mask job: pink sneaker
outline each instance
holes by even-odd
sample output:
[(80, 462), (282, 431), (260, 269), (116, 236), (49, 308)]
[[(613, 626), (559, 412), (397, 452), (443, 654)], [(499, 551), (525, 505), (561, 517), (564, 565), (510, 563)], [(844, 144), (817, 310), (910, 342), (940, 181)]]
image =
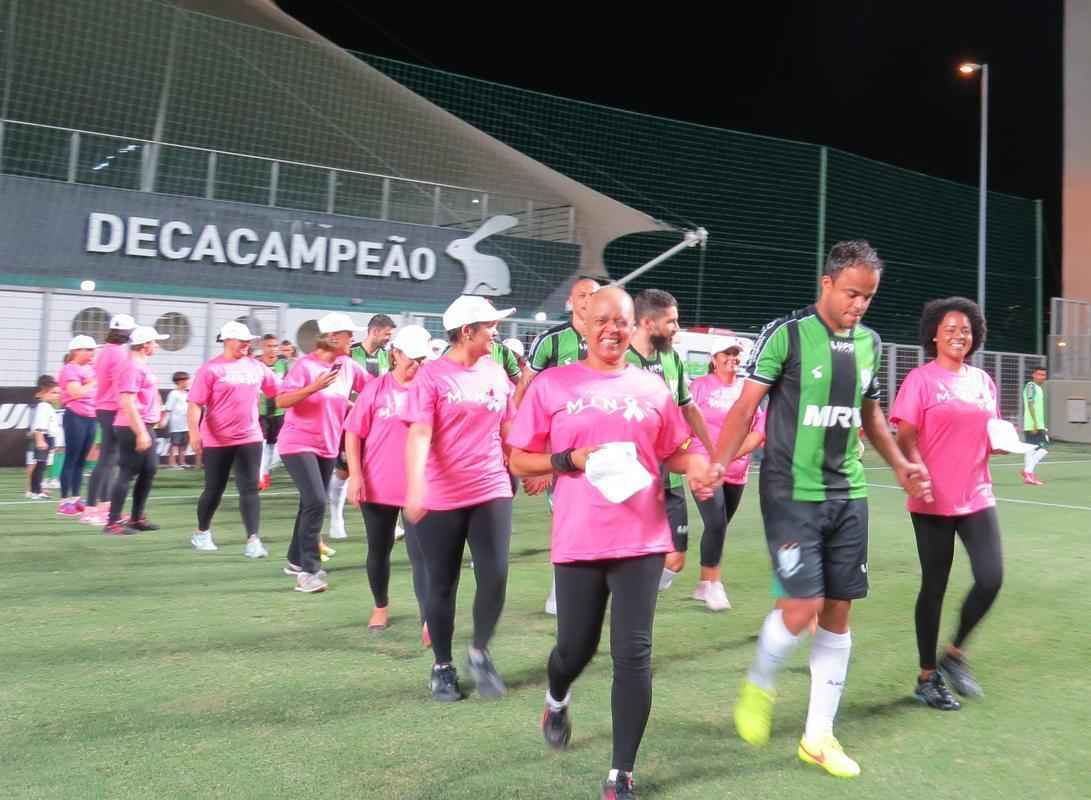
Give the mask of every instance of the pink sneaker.
[(1044, 483), (1037, 478), (1034, 473), (1023, 471), (1022, 475), (1024, 483), (1028, 485), (1044, 485)]
[(86, 511), (87, 507), (82, 500), (83, 499), (78, 499), (74, 505), (77, 512), (82, 513)]
[(74, 503), (63, 502), (58, 505), (57, 511), (57, 515), (69, 517), (76, 516), (80, 514)]
[(86, 509), (80, 516), (79, 521), (84, 524), (100, 527), (104, 526), (107, 522), (107, 517), (105, 513), (101, 513), (97, 508), (92, 507)]

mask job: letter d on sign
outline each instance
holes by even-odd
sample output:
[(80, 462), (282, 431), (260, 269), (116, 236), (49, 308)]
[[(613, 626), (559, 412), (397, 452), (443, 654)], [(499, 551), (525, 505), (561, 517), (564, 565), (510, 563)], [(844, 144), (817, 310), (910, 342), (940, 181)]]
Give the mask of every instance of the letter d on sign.
[(92, 212), (89, 217), (86, 247), (87, 252), (106, 253), (117, 252), (121, 248), (124, 238), (124, 224), (119, 216), (98, 212)]

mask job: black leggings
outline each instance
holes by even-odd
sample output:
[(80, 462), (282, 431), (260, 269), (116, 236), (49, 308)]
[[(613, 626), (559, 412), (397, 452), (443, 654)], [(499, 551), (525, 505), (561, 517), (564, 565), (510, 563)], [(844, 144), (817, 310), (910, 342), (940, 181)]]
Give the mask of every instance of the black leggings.
[(62, 497), (79, 497), (83, 471), (89, 451), (93, 445), (96, 426), (96, 419), (81, 416), (70, 410), (66, 410), (63, 416), (63, 428), (65, 439), (66, 454), (60, 477)]
[(505, 600), (511, 530), (512, 499), (499, 497), (470, 507), (441, 511), (430, 511), (416, 524), (427, 575), (426, 616), (436, 664), (450, 664), (457, 591), (465, 546), (468, 541), (474, 566), (476, 589), (473, 610), (473, 647), (486, 650), (500, 616)]
[(1003, 574), (1002, 551), (996, 509), (990, 507), (966, 516), (945, 516), (911, 513), (922, 572), (921, 586), (916, 605), (915, 618), (920, 665), (922, 669), (935, 669), (938, 639), (943, 600), (953, 559), (955, 534), (961, 539), (969, 556), (974, 583), (963, 603), (958, 630), (952, 643), (960, 649), (970, 634), (987, 613), (1000, 590)]
[(289, 562), (300, 567), (305, 573), (316, 574), (321, 568), (319, 546), (321, 530), (328, 501), (327, 492), (336, 459), (320, 457), (313, 453), (304, 452), (282, 455), (282, 459), (300, 495), (299, 505), (287, 557)]
[(227, 485), (231, 468), (235, 464), (235, 481), (239, 496), (240, 511), (247, 536), (258, 536), (260, 529), (260, 504), (258, 484), (263, 445), (262, 441), (234, 446), (204, 448), (204, 489), (197, 504), (197, 525), (199, 531), (208, 531), (215, 513), (218, 508)]
[(98, 502), (110, 499), (115, 470), (118, 463), (118, 448), (114, 423), (117, 411), (109, 410), (100, 410), (95, 413), (100, 432), (99, 453), (96, 465), (89, 480), (87, 506), (94, 506)]
[(121, 517), (131, 482), (135, 475), (136, 481), (133, 490), (133, 498), (130, 519), (139, 521), (144, 515), (145, 507), (158, 466), (158, 457), (154, 437), (147, 451), (141, 452), (136, 451), (136, 436), (130, 427), (117, 427), (113, 433), (117, 444), (119, 473), (112, 488), (111, 503), (108, 519), (108, 523), (115, 523)]
[(650, 712), (652, 695), (651, 653), (652, 631), (659, 579), (665, 562), (664, 554), (632, 558), (559, 564), (554, 565), (557, 605), (557, 642), (548, 659), (549, 691), (557, 701), (565, 699), (571, 685), (593, 658), (599, 644), (607, 603), (611, 596), (611, 654), (613, 661), (613, 678), (611, 699), (613, 726), (613, 747), (612, 768), (629, 772), (633, 770), (636, 756)]
[(704, 524), (700, 547), (701, 551), (700, 565), (707, 568), (718, 567), (721, 563), (727, 528), (738, 508), (745, 485), (723, 483), (717, 488), (712, 497), (706, 500), (697, 500), (698, 509)]
[[(376, 607), (383, 608), (389, 605), (389, 586), (391, 570), (391, 553), (395, 539), (395, 533), (400, 507), (371, 503), (361, 503), (361, 508), (367, 539), (366, 571)], [(405, 520), (405, 539), (411, 567), (413, 588), (417, 599), (421, 623), (425, 620), (426, 579), (425, 579), (418, 534), (414, 525)]]

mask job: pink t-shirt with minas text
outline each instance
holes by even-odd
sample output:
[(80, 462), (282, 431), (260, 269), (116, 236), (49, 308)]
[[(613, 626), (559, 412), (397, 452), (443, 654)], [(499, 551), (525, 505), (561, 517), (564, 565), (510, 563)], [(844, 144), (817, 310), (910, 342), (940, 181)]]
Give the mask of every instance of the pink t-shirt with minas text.
[(916, 426), (918, 433), (918, 449), (931, 477), (932, 503), (910, 497), (907, 502), (908, 511), (944, 516), (964, 516), (996, 504), (988, 464), (990, 449), (987, 426), (989, 420), (999, 417), (996, 387), (991, 377), (981, 369), (966, 364), (955, 374), (933, 361), (909, 371), (899, 388), (890, 416), (891, 423), (905, 422)]
[[(708, 374), (692, 381), (689, 388), (693, 399), (705, 422), (711, 441), (715, 444), (718, 440), (729, 411), (741, 394), (745, 380), (739, 376), (732, 384), (727, 384), (714, 374)], [(724, 482), (737, 485), (746, 485), (750, 458), (749, 454), (731, 461), (725, 472)], [(751, 432), (765, 434), (765, 411), (759, 408), (756, 412), (751, 427)], [(708, 455), (699, 439), (695, 436), (690, 446), (692, 452)]]
[(408, 426), (403, 417), (409, 392), (409, 386), (402, 386), (389, 371), (379, 378), (369, 381), (354, 403), (345, 426), (346, 436), (354, 435), (360, 438), (361, 462), (363, 481), (362, 500), (366, 502), (401, 507), (406, 503), (406, 445)]
[[(660, 475), (660, 464), (681, 448), (692, 435), (665, 382), (659, 377), (630, 365), (620, 372), (601, 373), (580, 362), (547, 370), (537, 376), (524, 397), (508, 435), (508, 445), (532, 453), (552, 453), (615, 442), (633, 442), (639, 463), (652, 476)], [(612, 503), (579, 472), (555, 474), (551, 546), (551, 562), (564, 563), (634, 557), (673, 551), (663, 481), (657, 479), (621, 503)]]
[(463, 366), (447, 356), (422, 364), (410, 386), (403, 419), (409, 424), (418, 423), (433, 428), (426, 470), (426, 489), (424, 506), (427, 510), (438, 511), (474, 506), (494, 499), (512, 497), (510, 478), (504, 463), (500, 429), (501, 424), (511, 419), (514, 413), (512, 383), (498, 363), (488, 357), (480, 358), (473, 367)]
[(205, 407), (200, 429), (202, 444), (206, 447), (226, 447), (264, 441), (259, 422), (258, 398), (260, 394), (275, 398), (279, 388), (277, 378), (269, 367), (250, 357), (235, 359), (217, 356), (198, 368), (188, 393), (188, 401)]
[(368, 379), (367, 371), (349, 356), (341, 354), (328, 364), (320, 359), (314, 352), (295, 362), (281, 384), (281, 393), (291, 392), (309, 385), (332, 369), (335, 363), (341, 365), (336, 378), (328, 387), (305, 398), (287, 409), (283, 426), (278, 437), (278, 450), (283, 455), (310, 452), (324, 458), (336, 458), (340, 449), (340, 441), (352, 394), (363, 390)]
[[(150, 426), (158, 423), (162, 414), (162, 406), (156, 377), (146, 362), (129, 356), (120, 366), (116, 373), (115, 381), (117, 394), (134, 394), (137, 409), (144, 423)], [(130, 427), (128, 415), (119, 410), (114, 421), (114, 427)]]
[(61, 404), (65, 411), (87, 418), (95, 418), (94, 394), (87, 394), (77, 399), (68, 393), (68, 385), (73, 382), (83, 386), (95, 381), (95, 367), (91, 363), (80, 365), (70, 362), (62, 367), (57, 379), (61, 392)]

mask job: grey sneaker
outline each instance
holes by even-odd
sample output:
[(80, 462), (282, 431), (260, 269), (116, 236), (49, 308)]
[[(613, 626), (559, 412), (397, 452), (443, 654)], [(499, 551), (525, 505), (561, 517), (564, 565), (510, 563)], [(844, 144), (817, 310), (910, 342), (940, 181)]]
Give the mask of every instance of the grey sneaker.
[(434, 700), (445, 702), (453, 702), (463, 700), (465, 696), (460, 688), (456, 669), (450, 664), (433, 666), (430, 678), (430, 689)]
[(494, 665), (488, 652), (484, 650), (480, 651), (480, 655), (474, 656), (472, 650), (467, 653), (467, 668), (477, 688), (479, 695), (484, 698), (500, 698), (506, 693), (506, 688)]
[(956, 657), (946, 653), (937, 666), (949, 685), (959, 694), (965, 697), (976, 698), (983, 697), (984, 693), (982, 687), (973, 674), (964, 658)]
[(318, 593), (323, 592), (329, 587), (321, 575), (301, 572), (297, 577), (297, 581), (294, 590), (303, 593)]

